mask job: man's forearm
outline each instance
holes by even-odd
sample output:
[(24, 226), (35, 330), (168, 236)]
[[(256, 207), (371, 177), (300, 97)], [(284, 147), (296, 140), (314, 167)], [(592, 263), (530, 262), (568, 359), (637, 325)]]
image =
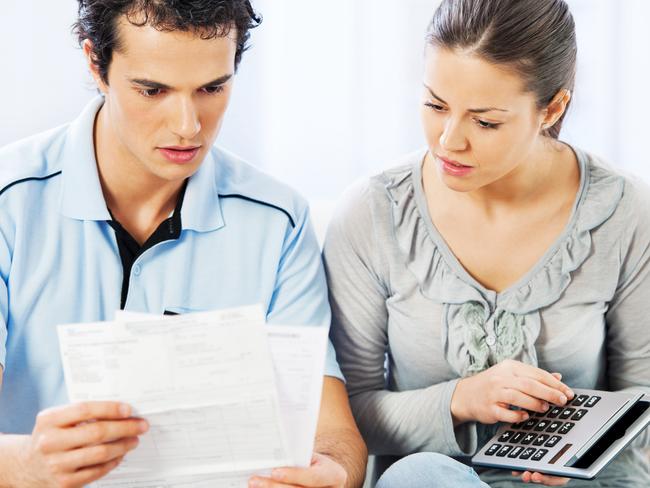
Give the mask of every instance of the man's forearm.
[(344, 428), (317, 435), (315, 442), (315, 451), (333, 459), (345, 469), (348, 475), (346, 488), (360, 488), (364, 482), (366, 470), (367, 458), (367, 448), (360, 436), (358, 430), (346, 429)]
[(29, 440), (29, 436), (23, 435), (8, 435), (0, 434), (0, 488), (14, 488), (30, 486), (25, 470), (23, 456), (26, 444)]

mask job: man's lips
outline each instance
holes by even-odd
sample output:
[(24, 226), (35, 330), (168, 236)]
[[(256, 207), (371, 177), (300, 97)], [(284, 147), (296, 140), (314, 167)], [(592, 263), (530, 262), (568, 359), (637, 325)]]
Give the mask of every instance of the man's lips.
[(166, 147), (160, 147), (159, 149), (163, 156), (167, 159), (172, 162), (179, 163), (187, 163), (193, 160), (199, 150), (201, 146), (168, 146)]

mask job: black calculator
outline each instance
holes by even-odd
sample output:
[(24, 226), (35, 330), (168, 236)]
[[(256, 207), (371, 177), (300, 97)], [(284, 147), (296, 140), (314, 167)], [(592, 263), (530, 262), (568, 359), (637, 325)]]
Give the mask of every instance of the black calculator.
[(575, 397), (564, 406), (551, 406), (546, 413), (530, 412), (530, 418), (525, 422), (502, 425), (494, 436), (479, 451), (472, 459), (474, 465), (520, 471), (533, 471), (570, 478), (592, 479), (623, 449), (650, 424), (650, 397), (641, 393), (615, 392), (581, 389), (574, 389)]

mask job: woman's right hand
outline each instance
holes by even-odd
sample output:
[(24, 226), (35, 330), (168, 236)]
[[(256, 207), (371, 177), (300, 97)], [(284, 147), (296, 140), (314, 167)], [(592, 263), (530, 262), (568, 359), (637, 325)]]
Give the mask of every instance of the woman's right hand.
[(131, 418), (131, 408), (127, 405), (115, 402), (86, 402), (48, 409), (38, 414), (32, 435), (27, 437), (21, 458), (24, 479), (20, 486), (46, 488), (74, 488), (81, 487), (102, 477), (117, 466), (127, 452), (135, 448), (138, 443), (138, 436), (144, 433), (149, 428), (147, 422), (141, 419)]
[[(471, 377), (463, 378), (458, 382), (451, 401), (451, 409), (454, 425), (472, 421), (476, 421), (485, 424), (493, 424), (497, 422), (514, 423), (524, 421), (530, 417), (526, 411), (546, 412), (550, 405), (563, 406), (575, 396), (572, 390), (560, 380), (562, 376), (558, 373), (549, 373), (539, 368), (515, 360), (506, 360), (488, 369)], [(513, 410), (509, 407), (518, 407), (523, 410)]]

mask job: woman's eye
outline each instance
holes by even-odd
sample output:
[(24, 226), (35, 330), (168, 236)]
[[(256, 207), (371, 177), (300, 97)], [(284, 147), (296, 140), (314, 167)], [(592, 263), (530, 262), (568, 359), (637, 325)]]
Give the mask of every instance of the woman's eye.
[(203, 89), (205, 93), (210, 94), (214, 94), (219, 93), (223, 91), (223, 86), (221, 85), (214, 85), (216, 86), (212, 86), (204, 87)]
[(426, 102), (425, 105), (426, 106), (438, 112), (441, 112), (445, 110), (446, 109), (442, 106), (441, 105), (430, 102)]
[(484, 129), (497, 129), (500, 124), (496, 124), (488, 122), (483, 120), (477, 119), (476, 122), (478, 126)]

